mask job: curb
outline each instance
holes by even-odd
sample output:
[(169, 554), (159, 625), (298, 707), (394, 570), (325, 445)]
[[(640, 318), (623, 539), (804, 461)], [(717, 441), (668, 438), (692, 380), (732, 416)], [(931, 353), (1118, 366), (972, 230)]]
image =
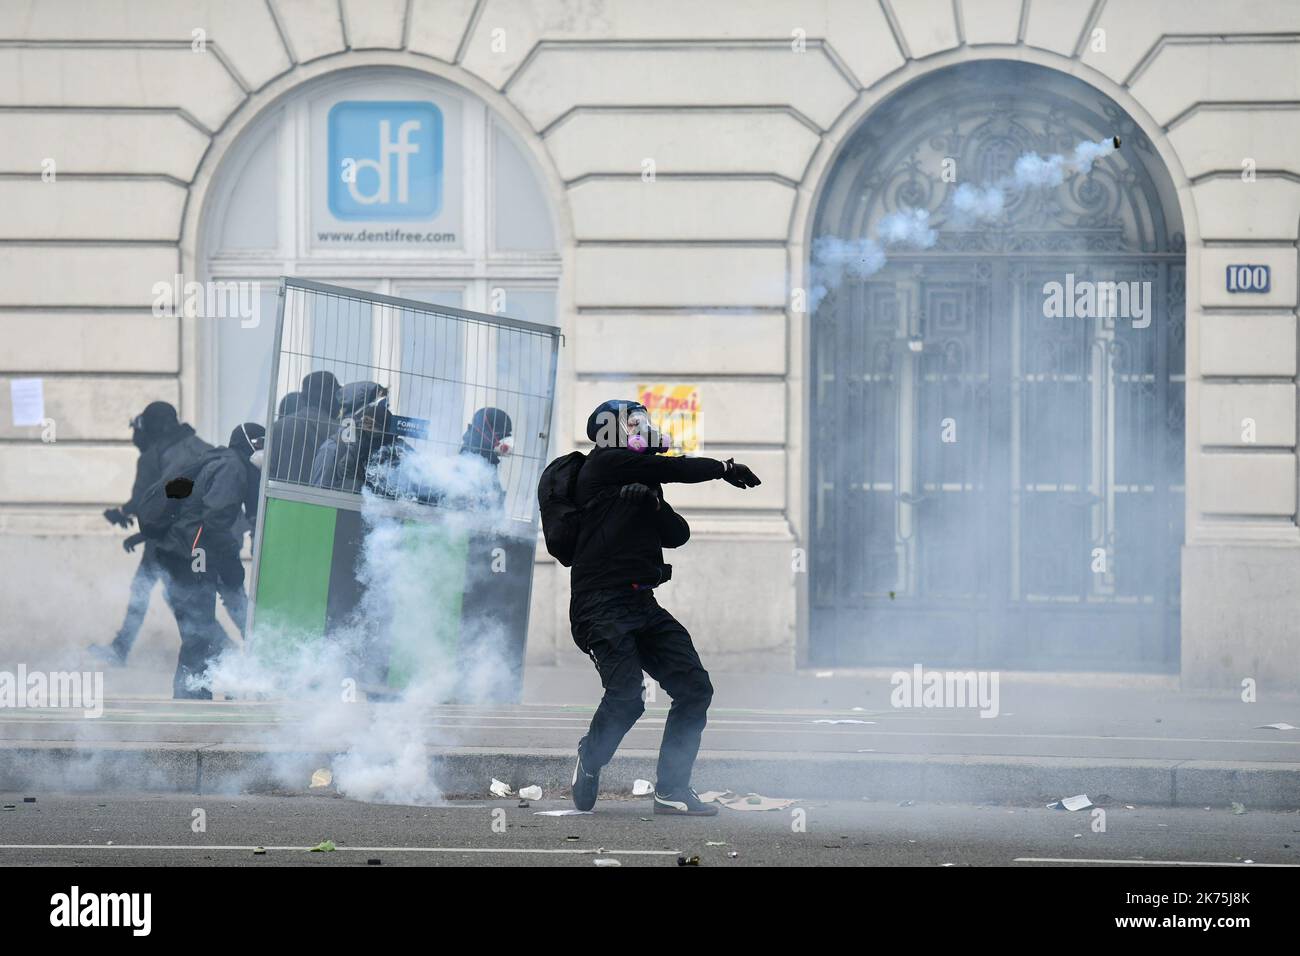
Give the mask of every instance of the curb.
[[(1300, 809), (1300, 764), (1056, 757), (970, 756), (703, 751), (698, 758), (693, 780), (698, 790), (722, 789), (798, 798), (893, 800), (974, 804), (1042, 805), (1070, 795), (1086, 792), (1095, 802), (1174, 806), (1226, 806), (1236, 801), (1252, 809)], [(21, 742), (0, 744), (0, 790), (221, 793), (303, 791), (314, 769), (331, 766), (334, 753), (271, 749), (259, 745), (95, 743), (76, 746), (63, 742)], [(445, 794), (484, 795), (493, 776), (515, 788), (535, 784), (552, 793), (568, 791), (574, 758), (572, 751), (459, 748), (429, 748), (431, 771)], [(634, 779), (654, 780), (656, 753), (634, 750), (619, 753), (602, 773), (602, 790), (629, 794)]]

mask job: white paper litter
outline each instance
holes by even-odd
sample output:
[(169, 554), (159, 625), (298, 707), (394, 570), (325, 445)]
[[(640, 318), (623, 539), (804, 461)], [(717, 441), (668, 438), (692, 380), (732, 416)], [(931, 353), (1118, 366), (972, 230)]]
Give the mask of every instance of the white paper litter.
[(1087, 808), (1093, 805), (1085, 793), (1075, 796), (1064, 798), (1046, 806), (1050, 809), (1064, 809), (1072, 812)]
[(1289, 723), (1281, 722), (1271, 724), (1262, 725), (1255, 729), (1258, 729), (1292, 730), (1298, 729)]
[(702, 802), (716, 802), (728, 809), (742, 811), (763, 811), (780, 810), (790, 806), (798, 801), (791, 799), (771, 798), (752, 793), (742, 796), (730, 791), (721, 792), (710, 792), (698, 795)]
[(642, 779), (638, 779), (633, 782), (632, 792), (634, 796), (642, 796), (650, 794), (654, 789), (653, 785), (650, 781)]
[(559, 817), (573, 815), (592, 815), (593, 811), (582, 811), (574, 809), (536, 811), (534, 815), (551, 816)]
[(507, 784), (493, 777), (489, 789), (491, 793), (499, 797), (504, 797), (512, 795), (513, 791)]
[(521, 788), (518, 795), (521, 799), (528, 800), (538, 800), (542, 799), (543, 793), (542, 788), (536, 784), (525, 788)]
[(621, 866), (621, 862), (617, 859), (608, 857), (598, 857), (593, 860), (594, 864), (599, 867), (614, 867)]

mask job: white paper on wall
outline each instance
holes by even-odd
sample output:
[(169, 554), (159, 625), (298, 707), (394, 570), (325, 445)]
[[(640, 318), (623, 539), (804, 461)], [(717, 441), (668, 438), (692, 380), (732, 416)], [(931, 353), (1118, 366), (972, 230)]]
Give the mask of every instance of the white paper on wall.
[(12, 426), (17, 427), (40, 426), (45, 418), (43, 391), (43, 378), (26, 378), (24, 379), (12, 379), (10, 383), (12, 412)]

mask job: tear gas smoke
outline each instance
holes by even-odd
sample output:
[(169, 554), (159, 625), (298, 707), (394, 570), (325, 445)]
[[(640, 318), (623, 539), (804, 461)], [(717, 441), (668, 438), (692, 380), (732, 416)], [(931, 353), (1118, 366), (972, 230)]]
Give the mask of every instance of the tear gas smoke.
[[(1025, 153), (1017, 159), (1010, 174), (989, 183), (958, 185), (947, 204), (948, 222), (958, 228), (968, 228), (997, 221), (1002, 217), (1010, 199), (1026, 191), (1056, 188), (1072, 175), (1088, 173), (1097, 161), (1113, 153), (1119, 146), (1121, 139), (1114, 137), (1097, 141), (1081, 141), (1069, 155)], [(829, 292), (838, 288), (846, 278), (863, 279), (875, 274), (887, 263), (887, 249), (929, 249), (937, 243), (937, 233), (930, 223), (930, 210), (906, 207), (882, 218), (876, 225), (876, 236), (847, 241), (835, 236), (822, 236), (813, 240), (809, 308), (813, 312)]]
[[(354, 618), (322, 639), (257, 629), (250, 652), (230, 652), (210, 670), (211, 685), (240, 698), (261, 695), (290, 698), (296, 720), (281, 722), (264, 741), (272, 757), (271, 776), (286, 786), (306, 786), (301, 753), (333, 750), (333, 780), (339, 794), (362, 801), (426, 805), (442, 799), (426, 747), (450, 741), (433, 738), (429, 722), (433, 705), (454, 699), (463, 703), (482, 702), (488, 690), (508, 679), (504, 629), (489, 617), (467, 621), (459, 617), (461, 593), (468, 583), (458, 575), (439, 575), (439, 565), (453, 563), (453, 554), (470, 534), (504, 534), (507, 526), (495, 470), (479, 455), (447, 456), (415, 448), (402, 456), (385, 483), (388, 488), (420, 488), (423, 501), (436, 500), (437, 521), (421, 520), (408, 509), (416, 506), (363, 491), (362, 514), (365, 536), (355, 573), (364, 593)], [(345, 688), (383, 686), (383, 674), (375, 672), (376, 653), (398, 657), (410, 680), (393, 702), (368, 703), (349, 696)], [(469, 564), (467, 576), (490, 575), (490, 569)], [(262, 653), (263, 642), (277, 650)]]

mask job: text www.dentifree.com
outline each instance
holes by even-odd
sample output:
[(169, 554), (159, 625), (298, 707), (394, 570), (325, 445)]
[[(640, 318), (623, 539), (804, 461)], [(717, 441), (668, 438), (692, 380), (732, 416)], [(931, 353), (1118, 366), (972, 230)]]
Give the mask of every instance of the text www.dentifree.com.
[(369, 230), (342, 232), (334, 231), (318, 231), (316, 240), (324, 242), (401, 242), (424, 243), (455, 243), (457, 239), (455, 232), (408, 232), (396, 229), (381, 230)]

